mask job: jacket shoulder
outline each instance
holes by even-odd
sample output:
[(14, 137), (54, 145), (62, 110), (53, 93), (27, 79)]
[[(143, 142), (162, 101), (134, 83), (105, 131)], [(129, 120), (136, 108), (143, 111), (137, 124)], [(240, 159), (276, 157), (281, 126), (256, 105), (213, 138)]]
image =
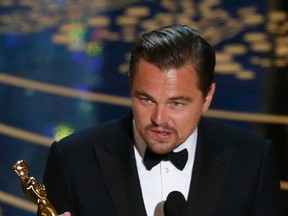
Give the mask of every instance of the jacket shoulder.
[(210, 139), (215, 141), (216, 143), (220, 145), (222, 144), (234, 146), (244, 146), (248, 145), (250, 146), (254, 146), (258, 145), (263, 146), (263, 143), (268, 143), (272, 141), (270, 141), (264, 137), (261, 136), (253, 133), (245, 129), (235, 126), (231, 124), (225, 123), (219, 121), (213, 120), (206, 118), (202, 118), (199, 124), (199, 130), (200, 136), (209, 136)]

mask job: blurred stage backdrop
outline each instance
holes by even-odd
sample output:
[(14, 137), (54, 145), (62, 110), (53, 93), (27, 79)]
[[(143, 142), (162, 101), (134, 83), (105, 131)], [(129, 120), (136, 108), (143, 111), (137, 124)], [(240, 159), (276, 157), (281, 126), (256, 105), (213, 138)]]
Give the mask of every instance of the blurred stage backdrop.
[(217, 61), (216, 74), (217, 92), (210, 111), (207, 116), (231, 123), (272, 139), (275, 145), (284, 200), (287, 205), (288, 180), (288, 9), (286, 0), (271, 1), (261, 0), (162, 0), (156, 1), (146, 0), (0, 0), (0, 7), (0, 216), (34, 216), (37, 207), (23, 195), (18, 178), (11, 167), (17, 160), (24, 159), (30, 166), (30, 175), (42, 181), (42, 177), (49, 148), (53, 140), (58, 140), (76, 131), (120, 116), (130, 111), (129, 89), (127, 83), (128, 60), (133, 41), (139, 34), (157, 27), (174, 24), (186, 24), (197, 29), (217, 50)]

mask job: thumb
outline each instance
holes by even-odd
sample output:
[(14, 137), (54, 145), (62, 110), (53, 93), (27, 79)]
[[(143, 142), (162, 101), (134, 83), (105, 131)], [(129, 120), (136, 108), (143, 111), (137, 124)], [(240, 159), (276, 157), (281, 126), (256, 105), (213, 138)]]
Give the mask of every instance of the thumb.
[(60, 215), (58, 216), (71, 216), (71, 213), (70, 212), (66, 212)]

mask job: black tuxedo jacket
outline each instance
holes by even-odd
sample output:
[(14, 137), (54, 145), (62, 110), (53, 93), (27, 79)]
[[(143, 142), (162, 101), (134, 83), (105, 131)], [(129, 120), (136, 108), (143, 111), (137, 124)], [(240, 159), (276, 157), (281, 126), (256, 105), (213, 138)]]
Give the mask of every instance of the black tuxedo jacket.
[[(88, 129), (69, 136), (61, 141), (53, 143), (49, 155), (44, 177), (48, 197), (59, 213), (70, 211), (73, 216), (146, 216), (133, 150), (132, 115), (92, 128)], [(275, 164), (273, 148), (271, 142), (254, 136), (241, 130), (202, 118), (199, 124), (196, 152), (188, 201), (189, 208), (188, 216), (280, 216), (280, 187)]]

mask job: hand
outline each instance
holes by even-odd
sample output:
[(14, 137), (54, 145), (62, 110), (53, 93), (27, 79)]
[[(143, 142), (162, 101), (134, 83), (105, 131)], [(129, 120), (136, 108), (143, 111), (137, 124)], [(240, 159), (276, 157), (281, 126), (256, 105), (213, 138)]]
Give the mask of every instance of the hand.
[(66, 212), (60, 215), (58, 216), (71, 216), (71, 213), (70, 212)]

